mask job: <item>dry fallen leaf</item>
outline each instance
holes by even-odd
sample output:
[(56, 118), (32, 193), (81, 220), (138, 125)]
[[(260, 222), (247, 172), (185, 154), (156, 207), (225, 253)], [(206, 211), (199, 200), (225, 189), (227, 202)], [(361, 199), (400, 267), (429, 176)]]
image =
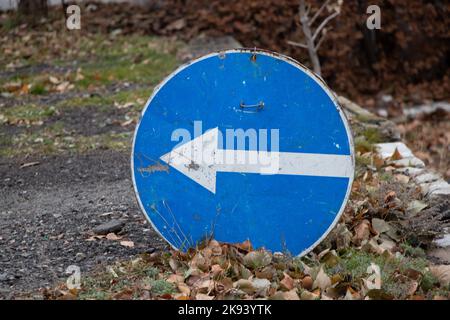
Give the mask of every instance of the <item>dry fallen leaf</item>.
[(284, 272), (284, 277), (280, 282), (280, 287), (282, 290), (289, 291), (293, 289), (294, 287), (294, 281), (288, 274)]
[(430, 266), (430, 272), (438, 279), (439, 283), (443, 286), (448, 286), (450, 283), (450, 265), (436, 265), (434, 266)]
[(125, 127), (133, 123), (134, 121), (134, 119), (130, 119), (128, 120), (127, 120), (121, 123), (121, 126), (124, 127)]
[(324, 290), (331, 286), (331, 280), (329, 276), (324, 272), (323, 267), (322, 265), (313, 283), (313, 288), (319, 288), (322, 290)]
[(344, 300), (359, 300), (361, 299), (361, 295), (350, 287), (348, 288), (347, 289), (346, 294), (344, 298)]
[(252, 280), (252, 284), (255, 290), (256, 295), (259, 296), (265, 297), (266, 296), (271, 285), (271, 283), (269, 280), (265, 279), (262, 279), (256, 278)]
[(109, 233), (106, 235), (106, 239), (115, 241), (118, 240), (122, 239), (123, 238), (118, 236), (114, 233)]
[(234, 283), (233, 286), (235, 288), (243, 291), (248, 294), (253, 294), (255, 293), (255, 289), (253, 285), (252, 281), (245, 279), (240, 279)]
[(167, 282), (176, 284), (185, 282), (184, 281), (184, 277), (182, 275), (176, 274), (170, 274), (166, 280)]
[(267, 251), (261, 250), (257, 251), (253, 251), (244, 256), (243, 261), (244, 261), (244, 265), (252, 269), (264, 267), (271, 263), (272, 259), (271, 255)]
[(39, 162), (28, 162), (30, 163), (25, 163), (20, 166), (20, 168), (24, 168), (38, 165), (39, 164), (41, 163)]
[(119, 243), (123, 246), (131, 248), (134, 247), (134, 242), (132, 241), (122, 241)]
[(390, 160), (398, 160), (402, 159), (402, 156), (396, 147), (393, 153), (390, 157)]
[(364, 240), (366, 240), (369, 238), (370, 234), (370, 222), (366, 219), (362, 221), (355, 227), (355, 234), (353, 238), (353, 242), (358, 245)]
[(302, 301), (303, 300), (316, 300), (320, 298), (320, 295), (319, 295), (314, 292), (310, 292), (305, 290), (305, 291), (302, 292), (300, 297)]
[(213, 300), (214, 298), (214, 296), (210, 296), (206, 294), (199, 293), (195, 295), (197, 301), (198, 300)]
[(64, 92), (68, 90), (69, 88), (70, 90), (71, 84), (67, 81), (65, 81), (56, 86), (56, 91), (60, 92)]
[(249, 240), (245, 240), (244, 242), (237, 244), (235, 246), (240, 249), (246, 251), (252, 251), (253, 249), (251, 242)]
[(419, 283), (416, 281), (410, 281), (409, 284), (407, 291), (407, 295), (410, 296), (412, 296), (417, 290), (419, 286)]
[(180, 292), (184, 295), (188, 297), (189, 297), (190, 293), (191, 292), (189, 286), (188, 288), (187, 284), (183, 283), (177, 283), (177, 287)]
[(210, 264), (210, 260), (205, 257), (201, 252), (199, 252), (195, 254), (195, 255), (191, 260), (188, 265), (192, 268), (196, 268), (205, 272), (209, 270)]
[(423, 210), (428, 207), (428, 204), (424, 203), (423, 201), (417, 200), (412, 200), (414, 201), (410, 202), (407, 208), (407, 212), (411, 215), (409, 216), (414, 216), (421, 212)]
[(385, 203), (392, 201), (396, 196), (396, 192), (395, 191), (391, 191), (387, 193), (384, 199)]
[(300, 300), (300, 297), (299, 297), (296, 289), (292, 289), (292, 290), (285, 292), (282, 293), (283, 296), (285, 300)]
[(377, 289), (381, 289), (381, 275), (380, 268), (377, 264), (371, 263), (371, 265), (367, 268), (366, 273), (370, 274), (370, 275), (367, 279), (363, 279), (364, 284), (365, 286), (368, 290)]
[(221, 265), (216, 264), (211, 266), (211, 273), (213, 277), (214, 278), (215, 278), (221, 274), (222, 274), (223, 270), (220, 266)]
[(205, 277), (196, 282), (193, 286), (194, 287), (198, 290), (196, 291), (200, 293), (205, 293), (209, 294), (214, 288), (214, 281), (210, 279), (208, 278), (210, 277)]
[(172, 271), (176, 272), (180, 266), (180, 264), (176, 259), (172, 258), (170, 258), (169, 261), (169, 266), (171, 267)]
[(50, 83), (54, 84), (55, 85), (60, 83), (59, 79), (57, 77), (51, 76), (49, 78)]
[(117, 104), (117, 108), (120, 109), (125, 109), (130, 108), (134, 106), (134, 103), (132, 102), (128, 102), (122, 105), (120, 104)]
[(86, 241), (93, 241), (105, 238), (107, 236), (103, 235), (96, 235), (92, 236), (86, 239)]
[(301, 284), (302, 288), (303, 288), (307, 290), (311, 290), (313, 285), (313, 281), (311, 277), (312, 276), (307, 275), (301, 280)]
[(394, 175), (394, 177), (397, 181), (401, 183), (406, 184), (410, 181), (410, 177), (407, 176), (402, 174), (398, 174)]
[(373, 218), (372, 221), (372, 226), (375, 231), (377, 234), (381, 234), (390, 230), (390, 225), (385, 221), (381, 219), (375, 218)]

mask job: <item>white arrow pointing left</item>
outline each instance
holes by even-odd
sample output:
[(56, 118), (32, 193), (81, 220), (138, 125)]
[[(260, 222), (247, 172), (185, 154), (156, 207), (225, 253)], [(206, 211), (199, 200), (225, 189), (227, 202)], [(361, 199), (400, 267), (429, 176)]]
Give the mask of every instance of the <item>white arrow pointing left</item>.
[(353, 163), (351, 155), (320, 154), (302, 153), (257, 151), (235, 150), (224, 150), (218, 148), (218, 140), (219, 132), (217, 127), (188, 142), (174, 149), (170, 152), (160, 157), (160, 159), (213, 193), (216, 193), (216, 172), (229, 172), (266, 174), (300, 175), (330, 177), (350, 177), (353, 173)]

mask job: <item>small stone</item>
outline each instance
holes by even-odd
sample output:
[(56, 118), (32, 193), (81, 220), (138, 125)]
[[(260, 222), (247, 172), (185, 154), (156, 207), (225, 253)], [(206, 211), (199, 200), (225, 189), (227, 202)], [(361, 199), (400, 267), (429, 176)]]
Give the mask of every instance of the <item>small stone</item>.
[(75, 257), (75, 261), (78, 262), (79, 262), (85, 259), (86, 257), (87, 256), (83, 253), (80, 252), (76, 254)]
[(301, 280), (301, 284), (302, 288), (306, 289), (307, 290), (311, 290), (313, 285), (313, 281), (311, 277), (307, 275), (308, 276), (306, 276)]
[(407, 212), (412, 216), (414, 216), (416, 215), (427, 207), (428, 207), (428, 204), (419, 200), (412, 200), (414, 201), (410, 202), (407, 208)]
[(301, 300), (318, 300), (320, 296), (318, 294), (304, 290), (301, 294)]
[(410, 177), (415, 177), (421, 174), (422, 174), (425, 169), (421, 168), (409, 167), (405, 167), (403, 168), (399, 168), (395, 169), (395, 172), (404, 174)]
[(105, 235), (109, 233), (116, 233), (120, 231), (121, 231), (125, 224), (126, 223), (122, 220), (112, 220), (110, 221), (102, 224), (94, 228), (93, 231), (96, 234), (101, 235)]
[(237, 289), (238, 289), (248, 294), (252, 294), (255, 293), (255, 289), (253, 284), (252, 281), (244, 279), (239, 279), (239, 280), (235, 282), (233, 286)]
[(155, 248), (151, 247), (149, 249), (148, 247), (145, 251), (145, 253), (150, 254), (154, 253), (156, 250)]
[(433, 195), (442, 194), (450, 194), (450, 186), (445, 180), (441, 179), (436, 181), (435, 182), (422, 184), (420, 185), (421, 189), (424, 194), (435, 194)]
[(408, 175), (401, 174), (397, 174), (394, 176), (397, 181), (401, 183), (406, 184), (410, 181), (410, 177), (406, 176)]
[(9, 278), (7, 273), (0, 273), (0, 282), (7, 281)]
[(294, 287), (294, 280), (286, 273), (284, 273), (284, 277), (280, 282), (280, 288), (285, 291), (289, 291), (293, 289)]
[(447, 186), (440, 187), (429, 191), (430, 195), (431, 196), (435, 196), (450, 195), (450, 185), (447, 184)]
[(390, 240), (391, 239), (384, 238), (379, 240), (381, 241), (381, 242), (379, 246), (381, 249), (386, 250), (390, 252), (392, 252), (395, 247), (396, 247), (396, 243), (395, 242)]
[(387, 118), (388, 116), (388, 111), (385, 109), (381, 109), (377, 111), (377, 113), (380, 117)]
[(403, 143), (401, 142), (393, 142), (391, 143), (382, 143), (376, 144), (376, 146), (378, 150), (378, 152), (383, 159), (387, 159), (391, 157), (394, 153), (397, 150), (403, 158), (408, 158), (413, 157), (412, 151)]
[[(445, 235), (433, 241), (437, 246), (442, 247), (446, 247), (450, 249), (450, 234), (445, 234)], [(448, 230), (447, 231), (448, 233)]]
[(296, 289), (292, 289), (292, 290), (285, 292), (283, 294), (285, 300), (300, 300), (300, 297), (299, 297)]
[(384, 220), (376, 218), (373, 218), (372, 221), (372, 226), (375, 231), (379, 234), (386, 232), (390, 230), (390, 225)]
[(245, 266), (252, 268), (259, 268), (264, 267), (271, 263), (272, 259), (271, 255), (268, 252), (264, 251), (251, 251), (246, 255), (244, 256), (243, 261)]
[(434, 173), (426, 173), (418, 175), (414, 179), (414, 181), (419, 184), (434, 182), (440, 178), (440, 176)]
[(255, 290), (255, 293), (259, 296), (266, 296), (271, 284), (272, 283), (268, 280), (266, 279), (262, 279), (256, 278), (252, 280), (252, 283)]
[(409, 157), (394, 161), (394, 164), (398, 167), (411, 167), (424, 168), (425, 166), (424, 162), (418, 158), (413, 156), (414, 157)]

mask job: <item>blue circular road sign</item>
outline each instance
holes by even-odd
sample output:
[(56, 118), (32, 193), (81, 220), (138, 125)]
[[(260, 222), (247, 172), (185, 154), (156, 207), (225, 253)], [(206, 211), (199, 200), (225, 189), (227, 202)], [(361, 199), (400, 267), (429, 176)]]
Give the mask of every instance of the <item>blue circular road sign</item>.
[(209, 237), (225, 242), (240, 242), (249, 239), (255, 247), (264, 247), (273, 251), (288, 251), (295, 255), (303, 255), (315, 247), (331, 230), (337, 222), (349, 197), (354, 174), (354, 160), (352, 139), (348, 123), (334, 96), (321, 79), (294, 60), (271, 52), (241, 49), (209, 54), (180, 67), (156, 88), (147, 103), (135, 132), (131, 162), (133, 183), (140, 207), (156, 231), (175, 248), (184, 250)]

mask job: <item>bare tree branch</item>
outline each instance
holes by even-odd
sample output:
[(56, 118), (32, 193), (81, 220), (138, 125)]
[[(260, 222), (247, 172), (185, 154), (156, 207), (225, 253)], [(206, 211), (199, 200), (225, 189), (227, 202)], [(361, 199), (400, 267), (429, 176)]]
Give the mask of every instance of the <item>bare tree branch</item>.
[(299, 47), (308, 49), (308, 46), (306, 44), (292, 41), (290, 41), (288, 39), (287, 43), (291, 45)]
[(315, 49), (316, 53), (318, 51), (323, 41), (326, 37), (326, 33), (322, 35), (316, 45), (314, 49)]
[(320, 61), (316, 51), (314, 49), (315, 47), (311, 29), (309, 25), (309, 18), (306, 13), (305, 4), (305, 0), (300, 0), (299, 9), (300, 21), (302, 26), (302, 30), (305, 36), (306, 45), (308, 50), (309, 57), (315, 73), (321, 76), (321, 70)]
[(311, 27), (312, 25), (322, 12), (328, 4), (329, 4), (330, 0), (326, 0), (323, 4), (311, 19), (310, 19), (309, 24)]
[[(308, 17), (311, 10), (310, 4), (306, 5), (305, 0), (299, 0), (299, 18), (304, 36), (304, 43), (301, 42), (287, 41), (287, 43), (294, 46), (303, 48), (308, 50), (308, 53), (314, 72), (320, 76), (321, 74), (321, 68), (318, 51), (326, 36), (326, 32), (322, 32), (327, 24), (340, 13), (340, 9), (341, 1), (337, 1), (338, 8), (322, 21), (313, 33), (311, 26), (320, 15), (330, 2), (332, 0), (326, 0), (316, 12), (312, 18)], [(321, 34), (321, 36), (318, 42), (315, 41)]]
[[(307, 4), (306, 9), (305, 15), (308, 16), (309, 16), (309, 14), (311, 10), (311, 5), (309, 4)], [(330, 0), (326, 0), (328, 1)]]
[(336, 11), (335, 12), (326, 18), (319, 26), (314, 33), (313, 38), (314, 41), (320, 33), (322, 29), (326, 26), (326, 24), (338, 15), (340, 14), (338, 13), (340, 12)]

